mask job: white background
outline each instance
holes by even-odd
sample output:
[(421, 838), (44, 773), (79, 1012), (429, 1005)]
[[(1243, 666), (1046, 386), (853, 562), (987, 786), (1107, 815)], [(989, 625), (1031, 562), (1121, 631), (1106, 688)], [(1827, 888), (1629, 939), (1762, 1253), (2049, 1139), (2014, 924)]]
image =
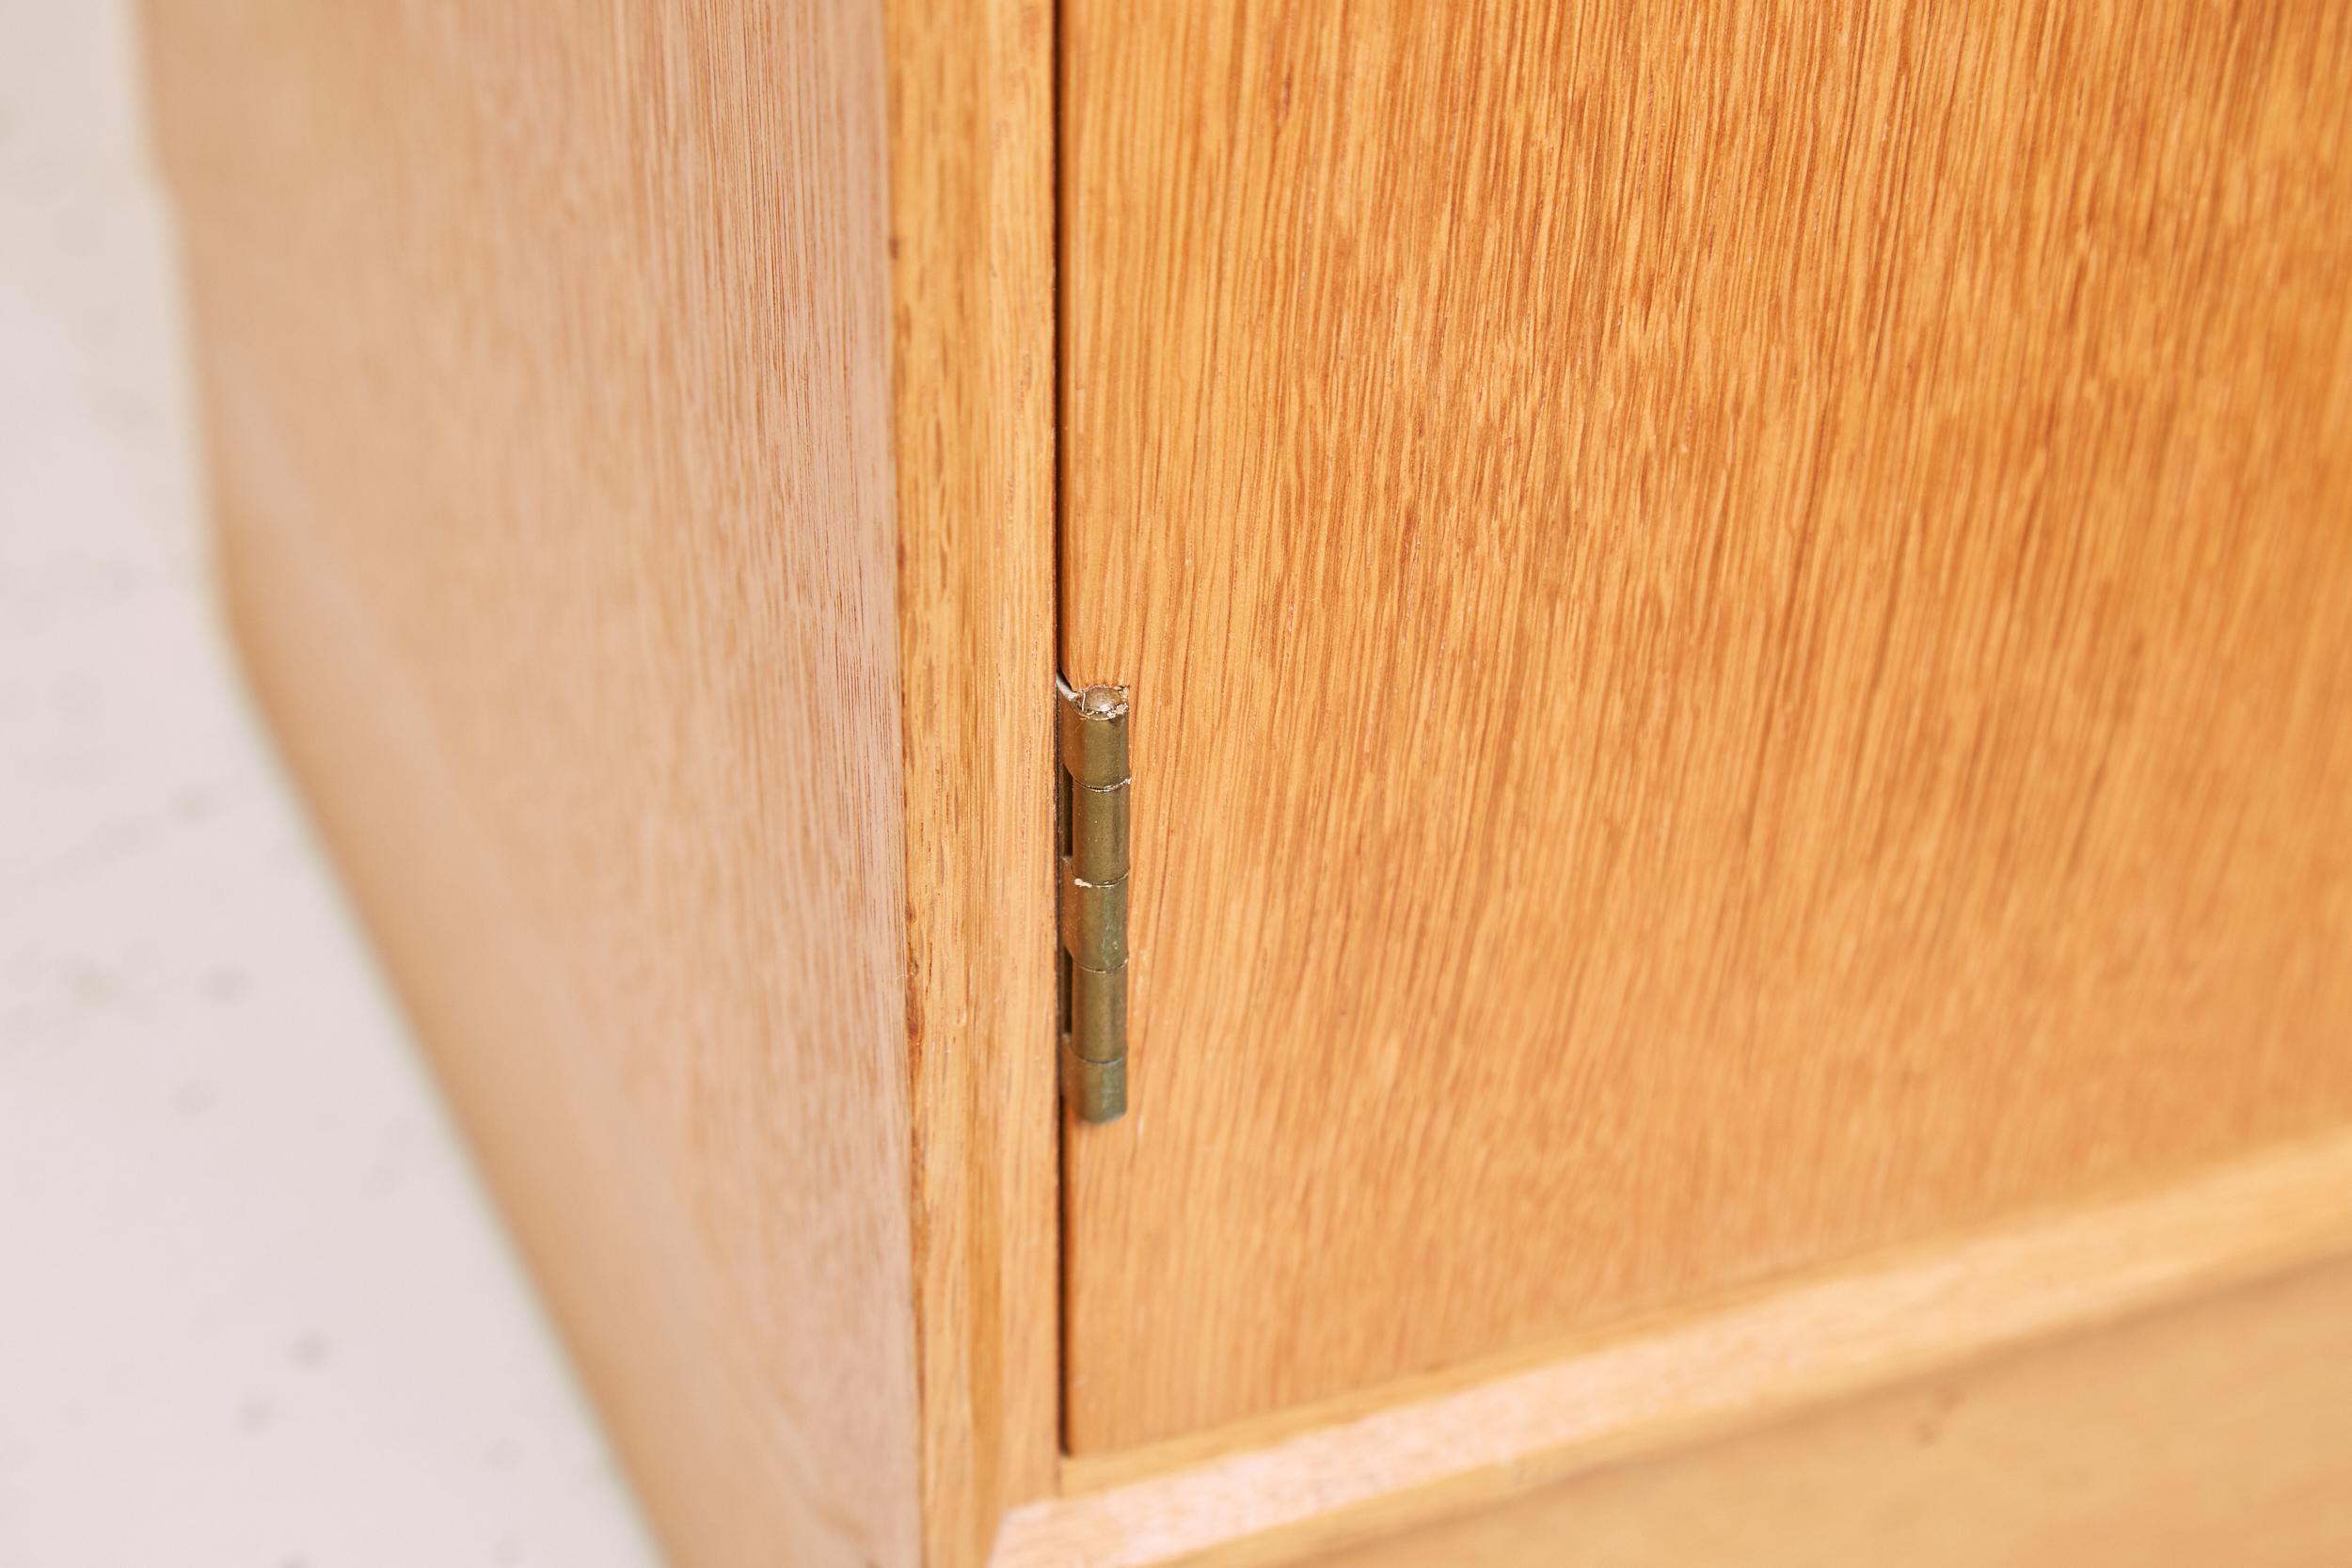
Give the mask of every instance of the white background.
[(648, 1567), (657, 1559), (580, 1393), (246, 699), (216, 623), (199, 507), (201, 490), (170, 235), (144, 138), (131, 8), (120, 0), (0, 0), (0, 1568)]

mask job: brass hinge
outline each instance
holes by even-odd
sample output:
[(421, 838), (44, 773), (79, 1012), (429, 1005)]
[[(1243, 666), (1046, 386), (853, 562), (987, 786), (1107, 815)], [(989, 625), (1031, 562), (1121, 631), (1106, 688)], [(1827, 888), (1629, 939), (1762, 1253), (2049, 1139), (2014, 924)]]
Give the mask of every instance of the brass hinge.
[(1126, 688), (1098, 684), (1078, 691), (1057, 678), (1059, 756), (1063, 779), (1059, 911), (1064, 978), (1061, 1077), (1065, 1101), (1080, 1120), (1092, 1124), (1116, 1120), (1126, 1109), (1126, 989), (1130, 775), (1128, 738), (1129, 702)]

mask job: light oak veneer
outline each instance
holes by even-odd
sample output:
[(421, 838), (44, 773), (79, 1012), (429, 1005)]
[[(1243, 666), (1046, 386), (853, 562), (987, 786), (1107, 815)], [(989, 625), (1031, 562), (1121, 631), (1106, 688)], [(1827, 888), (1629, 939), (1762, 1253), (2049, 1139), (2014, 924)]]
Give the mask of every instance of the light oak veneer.
[[(2352, 19), (2337, 8), (1674, 2), (1289, 0), (1244, 8), (1035, 0), (566, 0), (531, 8), (423, 0), (145, 0), (159, 143), (181, 210), (230, 616), (259, 694), (671, 1556), (683, 1568), (1564, 1561), (2337, 1560), (2352, 1534)], [(1052, 675), (1135, 683), (1134, 1110), (1107, 1128), (1057, 1124)]]
[(1063, 654), (1072, 677), (1135, 688), (1131, 1116), (1068, 1143), (1068, 1433), (1083, 1454), (1206, 1430), (1879, 1248), (2171, 1175), (2352, 1120), (2352, 44), (2345, 7), (1882, 0), (1286, 0), (1250, 6), (1068, 0), (1063, 31)]
[(702, 0), (676, 6), (151, 0), (146, 9), (160, 144), (183, 214), (227, 585), (248, 666), (326, 835), (669, 1549), (690, 1564), (979, 1562), (1007, 1507), (1051, 1491), (1057, 1436), (1051, 847), (1052, 502), (1050, 13), (1041, 0), (878, 7), (822, 0)]

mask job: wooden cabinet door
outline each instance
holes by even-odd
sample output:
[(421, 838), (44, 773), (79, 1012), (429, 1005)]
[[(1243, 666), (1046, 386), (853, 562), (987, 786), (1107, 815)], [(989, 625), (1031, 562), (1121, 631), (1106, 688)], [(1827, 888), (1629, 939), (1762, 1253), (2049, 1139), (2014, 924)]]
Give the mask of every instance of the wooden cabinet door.
[(1068, 1), (1063, 9), (1063, 659), (1071, 676), (1135, 690), (1131, 1113), (1067, 1139), (1067, 1430), (1080, 1453), (1168, 1438), (1556, 1336), (1811, 1264), (2140, 1183), (2352, 1117), (2352, 20), (2345, 8), (1586, 0)]

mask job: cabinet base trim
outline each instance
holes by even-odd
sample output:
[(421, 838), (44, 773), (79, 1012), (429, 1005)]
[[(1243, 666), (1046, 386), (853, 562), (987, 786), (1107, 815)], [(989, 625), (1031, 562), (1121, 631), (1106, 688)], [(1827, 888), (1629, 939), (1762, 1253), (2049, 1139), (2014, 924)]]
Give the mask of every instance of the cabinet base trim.
[(1166, 1449), (1174, 1467), (1133, 1479), (1138, 1457), (1064, 1462), (1062, 1497), (1010, 1514), (991, 1560), (999, 1568), (1134, 1568), (1182, 1561), (1273, 1562), (1490, 1504), (1606, 1462), (1670, 1449), (2055, 1335), (2091, 1326), (2352, 1252), (2352, 1134), (2336, 1134), (2222, 1167), (2148, 1195), (2035, 1217), (1989, 1234), (1899, 1254), (1612, 1337), (1586, 1338), (1547, 1360), (1225, 1453), (1186, 1457)]

